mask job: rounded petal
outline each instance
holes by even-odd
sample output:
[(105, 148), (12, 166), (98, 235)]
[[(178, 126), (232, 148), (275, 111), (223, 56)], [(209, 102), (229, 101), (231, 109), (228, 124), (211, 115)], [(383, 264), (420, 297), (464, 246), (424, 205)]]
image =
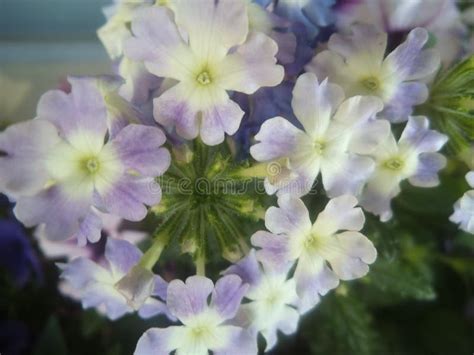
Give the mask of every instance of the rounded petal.
[(230, 274), (232, 275), (227, 275), (219, 279), (216, 283), (214, 290), (212, 294), (211, 307), (216, 310), (223, 319), (232, 319), (236, 314), (243, 298), (248, 289), (248, 285), (242, 283), (242, 280), (239, 276)]
[(113, 270), (122, 275), (126, 274), (131, 270), (133, 266), (137, 264), (142, 256), (142, 252), (134, 245), (124, 240), (109, 238), (106, 243), (105, 250), (105, 257)]
[(258, 262), (255, 249), (251, 249), (247, 256), (246, 256), (236, 263), (232, 265), (224, 271), (224, 275), (234, 274), (240, 277), (244, 283), (250, 284), (251, 287), (258, 284), (261, 278), (262, 271)]
[(51, 123), (39, 120), (33, 120), (9, 126), (5, 131), (0, 133), (0, 176), (0, 191), (1, 191), (13, 197), (20, 195), (30, 195), (36, 193), (44, 187), (49, 178), (49, 176), (44, 166), (44, 161), (49, 151), (53, 149), (60, 141), (57, 130)]
[(301, 123), (308, 134), (313, 137), (317, 137), (325, 133), (329, 125), (332, 116), (344, 99), (344, 93), (342, 88), (325, 80), (318, 84), (318, 78), (312, 73), (304, 73), (297, 80), (293, 92), (292, 107), (296, 116)]
[(270, 233), (265, 231), (259, 231), (252, 235), (251, 241), (253, 246), (262, 248), (256, 252), (257, 259), (263, 263), (264, 265), (268, 265), (272, 267), (283, 267), (284, 264), (290, 262), (288, 253), (289, 251), (288, 241), (288, 237), (282, 234), (280, 235)]
[(406, 41), (400, 45), (391, 53), (387, 57), (384, 62), (384, 67), (392, 73), (402, 80), (415, 80), (424, 78), (433, 73), (438, 69), (440, 62), (439, 56), (435, 50), (422, 50), (428, 39), (429, 35), (427, 30), (423, 28), (415, 28), (409, 33)]
[(209, 279), (202, 276), (191, 276), (186, 279), (186, 283), (180, 280), (174, 280), (169, 283), (167, 295), (167, 304), (171, 314), (175, 316), (182, 321), (187, 321), (185, 320), (203, 311), (208, 307), (207, 300), (208, 297), (214, 289), (214, 283)]
[(423, 116), (414, 116), (409, 118), (408, 122), (400, 138), (399, 143), (400, 146), (406, 146), (419, 152), (436, 152), (447, 142), (448, 138), (447, 136), (429, 128), (429, 120)]
[(247, 94), (252, 94), (261, 87), (276, 86), (283, 80), (284, 70), (282, 66), (276, 65), (276, 60), (275, 56), (278, 50), (276, 43), (264, 34), (259, 32), (252, 32), (245, 43), (237, 48), (236, 52), (226, 56), (219, 65), (219, 73), (216, 75), (219, 79), (219, 85), (228, 90), (243, 92)]
[(135, 170), (144, 176), (155, 177), (164, 173), (169, 166), (171, 158), (169, 152), (163, 148), (159, 148), (165, 143), (166, 137), (160, 128), (134, 124), (131, 124), (121, 130), (111, 143), (117, 153), (122, 164), (128, 168)]
[(344, 195), (330, 200), (323, 211), (319, 214), (313, 227), (313, 231), (320, 235), (328, 236), (332, 235), (339, 230), (348, 230), (357, 231), (361, 230), (365, 222), (365, 218), (361, 208), (355, 208), (358, 202), (354, 196), (350, 195)]
[(303, 233), (311, 229), (311, 223), (308, 210), (301, 200), (288, 194), (278, 197), (278, 202), (279, 208), (271, 207), (267, 210), (265, 217), (265, 225), (271, 232), (276, 234), (285, 233), (289, 235), (296, 233)]
[(385, 118), (394, 123), (403, 122), (407, 120), (413, 111), (413, 107), (422, 103), (428, 98), (429, 92), (426, 84), (417, 82), (406, 82), (398, 84), (398, 85), (394, 94), (386, 104), (383, 111), (378, 116)]
[(439, 184), (438, 172), (446, 166), (447, 160), (444, 156), (438, 153), (421, 153), (418, 158), (418, 164), (417, 169), (414, 175), (409, 178), (409, 182), (414, 186), (427, 187), (433, 187)]

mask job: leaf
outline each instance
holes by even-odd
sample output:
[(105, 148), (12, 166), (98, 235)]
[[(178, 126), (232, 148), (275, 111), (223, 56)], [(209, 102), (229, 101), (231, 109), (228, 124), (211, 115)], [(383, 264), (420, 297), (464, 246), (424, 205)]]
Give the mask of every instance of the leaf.
[(344, 295), (334, 292), (324, 297), (322, 302), (318, 307), (318, 311), (312, 319), (312, 324), (305, 329), (305, 335), (310, 344), (312, 354), (329, 354), (340, 355), (354, 354), (361, 355), (380, 354), (380, 348), (379, 337), (372, 325), (372, 317), (364, 303), (360, 300), (350, 295)]
[(64, 338), (58, 319), (55, 316), (51, 316), (48, 320), (44, 329), (39, 338), (33, 351), (33, 355), (48, 355), (52, 354), (59, 355), (67, 355), (68, 353), (67, 347)]

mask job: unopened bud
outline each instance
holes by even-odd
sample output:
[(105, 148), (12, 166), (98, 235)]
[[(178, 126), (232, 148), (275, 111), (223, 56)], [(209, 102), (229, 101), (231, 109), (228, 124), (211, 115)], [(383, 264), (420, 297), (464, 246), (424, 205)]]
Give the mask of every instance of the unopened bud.
[(139, 265), (136, 265), (120, 280), (115, 284), (115, 288), (126, 298), (129, 306), (136, 310), (138, 310), (152, 294), (154, 286), (155, 275), (149, 270)]

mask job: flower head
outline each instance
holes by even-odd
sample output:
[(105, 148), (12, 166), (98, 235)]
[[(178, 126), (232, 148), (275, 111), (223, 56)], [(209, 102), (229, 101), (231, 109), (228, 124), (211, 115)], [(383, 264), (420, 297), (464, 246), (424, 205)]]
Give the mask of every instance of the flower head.
[(296, 127), (282, 117), (275, 117), (264, 122), (259, 132), (255, 137), (258, 143), (251, 147), (250, 152), (255, 159), (262, 162), (272, 162), (279, 165), (276, 173), (270, 170), (266, 182), (267, 192), (272, 193), (277, 190), (281, 193), (289, 192), (298, 195), (303, 195), (309, 192), (317, 176), (321, 173), (324, 187), (331, 196), (347, 193), (356, 194), (373, 168), (373, 161), (369, 158), (357, 154), (364, 154), (372, 150), (380, 140), (388, 134), (389, 126), (388, 122), (381, 120), (372, 120), (373, 116), (382, 109), (382, 103), (378, 98), (369, 96), (356, 96), (345, 100), (341, 87), (324, 81), (320, 84), (313, 73), (306, 73), (299, 77), (294, 88), (292, 105), (294, 113), (303, 127), (303, 130)]
[(45, 235), (52, 240), (63, 240), (74, 236), (79, 240), (87, 239), (94, 242), (99, 240), (102, 222), (96, 210), (116, 215), (128, 220), (137, 221), (143, 219), (147, 213), (146, 205), (158, 204), (162, 194), (154, 179), (166, 170), (170, 162), (170, 156), (167, 150), (161, 147), (166, 138), (159, 128), (132, 124), (122, 129), (113, 138), (108, 129), (108, 109), (106, 101), (97, 86), (96, 80), (89, 78), (70, 78), (72, 89), (71, 95), (58, 91), (51, 91), (43, 95), (38, 105), (38, 117), (33, 120), (8, 127), (0, 136), (0, 150), (5, 153), (0, 159), (2, 174), (0, 178), (0, 189), (16, 201), (15, 214), (25, 226), (43, 225)]
[(236, 91), (251, 94), (263, 86), (274, 86), (281, 82), (283, 75), (283, 67), (276, 65), (275, 55), (278, 49), (274, 41), (259, 31), (248, 34), (248, 19), (245, 1), (222, 0), (217, 3), (213, 0), (205, 0), (197, 2), (180, 1), (174, 6), (175, 22), (169, 10), (155, 7), (142, 12), (132, 22), (133, 37), (127, 41), (125, 51), (127, 56), (136, 60), (143, 60), (147, 69), (157, 76), (174, 79), (178, 83), (154, 100), (154, 118), (165, 127), (175, 127), (178, 134), (187, 139), (193, 139), (200, 135), (205, 144), (214, 145), (224, 141), (224, 134), (234, 134), (239, 127), (243, 112), (238, 105), (229, 98), (227, 91)]
[(439, 182), (437, 174), (446, 164), (446, 158), (437, 152), (447, 141), (446, 136), (428, 128), (430, 123), (427, 118), (420, 116), (410, 118), (397, 144), (393, 135), (389, 135), (371, 155), (376, 160), (376, 169), (362, 192), (360, 203), (364, 209), (380, 216), (382, 222), (390, 219), (392, 215), (390, 204), (392, 198), (396, 196), (400, 191), (399, 185), (402, 180), (408, 179), (412, 185), (424, 187), (436, 186)]
[[(168, 354), (175, 350), (181, 354), (204, 355), (211, 351), (215, 354), (257, 354), (256, 339), (241, 327), (226, 324), (226, 321), (233, 318), (247, 289), (238, 276), (234, 275), (227, 275), (218, 280), (215, 287), (211, 280), (201, 276), (193, 276), (188, 278), (185, 283), (179, 280), (174, 280), (168, 285), (167, 303), (170, 313), (178, 318), (182, 325), (165, 328), (153, 328), (144, 333), (138, 342), (135, 355), (142, 355), (155, 353), (160, 354)], [(208, 302), (208, 297), (212, 293), (210, 306)]]
[(474, 234), (474, 171), (470, 171), (466, 176), (466, 179), (469, 185), (472, 189), (468, 191), (458, 200), (454, 206), (454, 213), (450, 216), (450, 220), (454, 223), (459, 224), (459, 228), (469, 233)]
[(123, 280), (127, 281), (126, 275), (133, 272), (142, 255), (138, 248), (126, 241), (108, 238), (105, 251), (105, 259), (101, 264), (84, 257), (78, 257), (66, 264), (60, 264), (62, 271), (61, 277), (72, 287), (73, 294), (81, 301), (84, 308), (95, 308), (114, 321), (125, 314), (137, 310), (142, 318), (147, 318), (159, 314), (168, 314), (167, 309), (162, 300), (166, 299), (167, 284), (162, 278), (149, 272), (147, 277), (135, 278), (143, 283), (137, 285), (134, 295), (140, 294), (141, 298), (138, 303), (136, 298), (130, 297), (131, 293), (124, 292)]
[(328, 49), (315, 56), (311, 63), (306, 66), (307, 71), (313, 72), (321, 79), (326, 78), (342, 87), (348, 96), (361, 95), (371, 95), (379, 97), (384, 103), (384, 109), (379, 116), (394, 122), (406, 121), (411, 113), (413, 106), (423, 103), (428, 98), (428, 89), (422, 81), (437, 70), (439, 66), (439, 57), (433, 49), (422, 50), (428, 39), (428, 32), (424, 29), (418, 27), (409, 33), (406, 41), (399, 46), (385, 58), (387, 35), (371, 26), (367, 25), (353, 25), (351, 35), (333, 34), (328, 43)]
[(271, 349), (277, 344), (277, 333), (279, 329), (288, 336), (296, 331), (299, 319), (299, 313), (295, 308), (297, 304), (296, 284), (294, 279), (287, 279), (288, 268), (286, 267), (276, 269), (260, 264), (256, 257), (255, 251), (253, 248), (247, 256), (226, 270), (224, 274), (235, 274), (241, 277), (244, 282), (249, 284), (249, 289), (245, 296), (250, 302), (241, 305), (235, 322), (244, 326), (257, 333), (260, 332), (266, 340), (266, 352)]
[(279, 207), (272, 207), (268, 209), (265, 218), (266, 227), (271, 232), (259, 231), (252, 236), (252, 245), (261, 248), (256, 254), (264, 263), (276, 267), (287, 262), (296, 262), (294, 277), (296, 281), (296, 290), (300, 299), (298, 305), (300, 312), (304, 313), (319, 302), (319, 295), (324, 295), (339, 284), (339, 279), (350, 280), (362, 277), (369, 271), (368, 265), (375, 261), (377, 253), (371, 241), (358, 231), (362, 229), (365, 219), (361, 208), (355, 208), (357, 201), (353, 196), (345, 195), (330, 200), (323, 212), (319, 214), (313, 225), (310, 220), (308, 211), (301, 200), (286, 193), (278, 198)]

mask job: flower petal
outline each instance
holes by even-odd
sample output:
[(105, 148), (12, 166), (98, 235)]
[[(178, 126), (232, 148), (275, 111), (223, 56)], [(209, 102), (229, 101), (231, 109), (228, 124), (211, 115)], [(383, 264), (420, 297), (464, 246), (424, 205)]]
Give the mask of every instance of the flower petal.
[(0, 155), (0, 190), (10, 196), (13, 197), (20, 195), (30, 195), (36, 193), (45, 185), (49, 178), (49, 176), (44, 166), (44, 160), (51, 149), (60, 142), (57, 130), (53, 125), (48, 122), (36, 120), (26, 122), (17, 124), (10, 126), (4, 131), (0, 133), (0, 152), (6, 155)]
[(180, 326), (171, 326), (165, 329), (155, 328), (150, 329), (143, 334), (140, 338), (138, 342), (135, 350), (133, 355), (148, 355), (152, 354), (161, 355), (167, 355), (169, 354), (178, 347), (179, 343), (177, 340), (180, 338), (180, 330), (183, 328)]
[(259, 32), (252, 32), (245, 43), (237, 48), (235, 52), (225, 57), (219, 65), (219, 72), (216, 76), (219, 78), (219, 83), (224, 89), (252, 94), (261, 87), (275, 86), (282, 82), (284, 74), (284, 70), (282, 66), (276, 65), (276, 55), (278, 48), (275, 42), (264, 34)]
[(268, 230), (276, 234), (285, 233), (289, 235), (308, 232), (311, 228), (311, 223), (308, 210), (301, 200), (288, 194), (278, 197), (278, 202), (279, 208), (271, 207), (267, 210), (265, 217), (265, 224)]
[(168, 287), (167, 302), (168, 307), (172, 315), (185, 322), (188, 319), (202, 312), (208, 307), (207, 300), (208, 297), (214, 289), (214, 283), (209, 279), (202, 276), (192, 276), (187, 278), (185, 283), (180, 280), (175, 280), (171, 281)]
[(170, 164), (170, 154), (166, 149), (160, 148), (164, 143), (166, 138), (162, 131), (158, 128), (135, 124), (131, 124), (121, 130), (111, 143), (117, 152), (119, 156), (120, 161), (128, 168), (134, 169), (144, 176), (156, 177), (164, 173)]
[(105, 257), (110, 264), (111, 268), (118, 274), (123, 275), (127, 274), (132, 268), (132, 267), (138, 263), (143, 253), (134, 245), (124, 240), (109, 238), (106, 243), (105, 250)]
[(243, 298), (248, 289), (248, 285), (242, 283), (242, 279), (238, 276), (233, 274), (224, 276), (217, 281), (214, 290), (212, 294), (211, 307), (217, 311), (223, 320), (233, 318), (236, 314)]
[(297, 80), (293, 92), (292, 107), (296, 116), (303, 126), (306, 132), (312, 137), (317, 137), (325, 133), (329, 125), (331, 117), (342, 102), (344, 98), (344, 92), (340, 87), (325, 80), (318, 84), (318, 78), (312, 73), (304, 73)]
[(414, 116), (409, 118), (409, 120), (400, 138), (399, 143), (400, 146), (404, 145), (419, 152), (436, 152), (447, 142), (448, 138), (447, 136), (436, 131), (429, 129), (429, 120), (423, 116)]

